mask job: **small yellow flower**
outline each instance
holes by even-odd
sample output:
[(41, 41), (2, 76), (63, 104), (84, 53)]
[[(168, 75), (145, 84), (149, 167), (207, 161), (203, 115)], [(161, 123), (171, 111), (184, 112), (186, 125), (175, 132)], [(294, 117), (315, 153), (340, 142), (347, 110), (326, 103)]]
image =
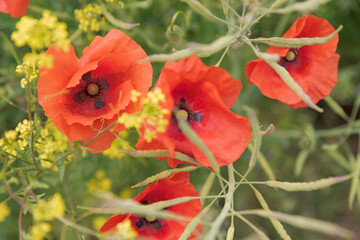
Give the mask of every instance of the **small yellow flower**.
[(10, 131), (6, 131), (4, 134), (5, 137), (9, 143), (11, 143), (15, 140), (17, 139), (17, 135), (18, 135), (17, 131), (13, 130), (8, 130)]
[(90, 192), (103, 191), (109, 191), (111, 188), (111, 183), (112, 185), (111, 179), (110, 179), (105, 176), (105, 172), (103, 170), (99, 170), (95, 173), (95, 177), (89, 180), (87, 187)]
[(131, 198), (133, 190), (131, 187), (127, 187), (127, 188), (122, 189), (120, 193), (119, 194), (120, 198), (124, 199), (128, 199)]
[[(53, 124), (49, 118), (44, 128), (40, 132), (40, 137), (35, 145), (38, 150), (41, 166), (44, 168), (48, 168), (52, 167), (54, 162), (56, 159), (54, 153), (60, 153), (64, 151), (68, 148), (71, 148), (65, 135), (60, 132)], [(53, 169), (55, 172), (59, 169), (55, 166)]]
[(98, 4), (89, 4), (84, 7), (84, 9), (76, 9), (75, 12), (75, 16), (76, 18), (79, 22), (79, 29), (85, 32), (95, 32), (99, 31), (100, 27), (100, 22), (102, 15), (102, 10), (100, 5)]
[(124, 153), (120, 153), (119, 150), (132, 150), (132, 148), (129, 142), (125, 140), (129, 135), (129, 132), (125, 130), (119, 133), (119, 137), (113, 141), (113, 142), (110, 148), (103, 152), (104, 155), (109, 157), (112, 159), (119, 158), (119, 159), (123, 157), (125, 155)]
[(6, 203), (1, 203), (0, 206), (0, 222), (2, 222), (9, 216), (11, 212), (9, 208)]
[[(133, 114), (124, 113), (119, 117), (118, 122), (123, 125), (127, 128), (135, 128), (139, 132), (142, 127), (144, 127), (144, 139), (148, 142), (150, 142), (157, 137), (157, 133), (163, 133), (166, 131), (169, 121), (164, 117), (169, 114), (169, 110), (161, 107), (160, 103), (165, 102), (165, 94), (163, 94), (160, 88), (157, 88), (152, 91), (147, 93), (146, 97), (141, 100), (142, 108), (141, 112), (131, 113)], [(131, 101), (135, 103), (140, 95), (137, 91), (131, 91)]]
[(31, 239), (34, 240), (43, 240), (48, 234), (51, 230), (52, 229), (51, 225), (45, 222), (41, 222), (32, 226), (30, 230)]
[(92, 221), (92, 225), (95, 230), (99, 231), (102, 226), (104, 225), (107, 220), (107, 218), (102, 216), (99, 216), (95, 217)]
[(141, 93), (135, 90), (131, 90), (130, 95), (131, 93), (131, 101), (135, 103), (137, 102), (139, 97), (141, 94)]
[(48, 48), (53, 43), (55, 43), (57, 47), (67, 51), (69, 47), (68, 33), (66, 29), (67, 28), (66, 24), (58, 21), (57, 17), (52, 15), (49, 11), (43, 11), (42, 18), (38, 20), (31, 17), (25, 16), (23, 17), (17, 22), (16, 27), (17, 31), (12, 33), (11, 38), (14, 42), (16, 46), (21, 47), (27, 45), (34, 50), (40, 50)]
[(60, 216), (63, 217), (65, 213), (65, 205), (60, 193), (56, 193), (47, 201), (41, 198), (38, 202), (38, 203), (33, 206), (33, 217), (35, 222), (48, 221), (49, 221), (53, 220), (56, 216)]
[(138, 235), (134, 228), (133, 228), (130, 220), (128, 219), (124, 221), (118, 224), (117, 223), (116, 229), (117, 227), (116, 237), (118, 237), (118, 239), (124, 239), (128, 240), (135, 239), (137, 236)]

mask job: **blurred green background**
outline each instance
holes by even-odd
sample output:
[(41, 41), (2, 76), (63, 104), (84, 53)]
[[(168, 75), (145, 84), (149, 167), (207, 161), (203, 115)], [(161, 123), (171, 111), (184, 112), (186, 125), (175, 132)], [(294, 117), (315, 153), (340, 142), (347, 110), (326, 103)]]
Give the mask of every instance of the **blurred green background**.
[[(242, 82), (243, 88), (237, 102), (232, 108), (234, 112), (243, 115), (242, 105), (246, 104), (255, 109), (261, 124), (267, 127), (271, 122), (277, 128), (273, 134), (263, 138), (261, 150), (280, 181), (311, 181), (331, 176), (347, 175), (349, 171), (340, 166), (328, 151), (322, 149), (323, 144), (336, 143), (342, 140), (336, 137), (316, 139), (306, 136), (314, 130), (331, 129), (346, 123), (332, 111), (325, 102), (321, 101), (318, 105), (326, 110), (322, 115), (308, 108), (295, 110), (279, 102), (262, 96), (257, 88), (247, 83), (244, 73), (245, 64), (256, 57), (251, 49), (243, 44), (230, 47), (220, 66), (228, 70), (232, 76)], [(124, 8), (116, 4), (113, 13), (115, 17), (129, 23), (140, 23), (140, 26), (130, 30), (122, 30), (142, 46), (148, 55), (159, 53), (169, 53), (174, 49), (182, 49), (190, 42), (210, 43), (218, 37), (226, 34), (227, 29), (226, 25), (209, 20), (194, 12), (184, 3), (177, 1), (166, 1), (160, 0), (146, 1), (124, 0)], [(99, 169), (104, 170), (112, 182), (111, 191), (117, 194), (130, 192), (129, 187), (148, 177), (168, 168), (166, 162), (153, 159), (141, 159), (125, 156), (110, 159), (102, 154), (87, 154), (84, 159), (80, 154), (76, 154), (71, 164), (66, 165), (65, 176), (63, 182), (56, 172), (41, 177), (40, 181), (47, 183), (50, 189), (35, 189), (36, 193), (48, 193), (61, 192), (67, 205), (67, 185), (74, 205), (93, 206), (97, 204), (97, 200), (88, 189), (88, 183)], [(339, 67), (338, 83), (331, 94), (332, 98), (339, 103), (346, 113), (350, 116), (356, 98), (360, 95), (360, 3), (356, 0), (333, 0), (315, 10), (312, 14), (326, 19), (336, 28), (343, 24), (337, 51), (341, 56)], [(327, 189), (317, 191), (291, 193), (266, 187), (259, 187), (271, 210), (321, 219), (339, 224), (360, 234), (360, 206), (356, 201), (351, 211), (348, 206), (348, 196), (350, 188), (350, 180)], [(25, 108), (25, 90), (19, 87), (21, 77), (13, 73), (17, 65), (3, 38), (0, 42), (0, 95)], [(41, 17), (41, 8), (56, 12), (64, 13), (69, 17), (59, 17), (60, 21), (66, 22), (70, 36), (76, 31), (78, 24), (74, 17), (74, 10), (92, 1), (57, 0), (59, 1), (31, 0), (27, 15), (37, 18)], [(302, 13), (293, 13), (285, 15), (270, 14), (266, 16), (252, 28), (252, 37), (264, 37), (281, 36)], [(0, 102), (0, 133), (13, 128), (26, 117), (26, 113), (10, 105), (1, 97)], [(12, 214), (4, 222), (0, 223), (0, 239), (18, 239), (17, 223), (19, 207), (14, 201), (8, 201)], [(236, 192), (234, 200), (236, 209), (241, 210), (261, 208), (249, 186), (241, 186)], [(347, 160), (359, 152), (359, 135), (353, 135), (344, 140), (337, 152)], [(337, 238), (302, 230), (283, 224), (293, 239), (321, 240)], [(182, 32), (182, 39), (177, 42), (170, 42), (165, 33), (176, 11), (183, 11), (176, 21)], [(17, 20), (5, 14), (0, 14), (0, 30), (8, 39), (15, 28)], [(268, 220), (257, 217), (248, 217), (252, 222), (266, 233), (272, 239), (280, 239)], [(190, 175), (192, 182), (199, 192), (209, 172), (205, 169), (200, 169)], [(91, 42), (92, 37), (83, 32), (73, 43), (79, 58), (83, 49)], [(241, 221), (236, 220), (235, 240), (244, 238), (252, 233), (251, 229)], [(308, 149), (308, 156), (300, 174), (296, 177), (294, 170), (297, 158), (302, 149)], [(203, 0), (202, 3), (216, 15), (223, 18), (220, 0)], [(243, 174), (246, 170), (250, 154), (247, 150), (235, 164), (235, 168)], [(255, 181), (268, 180), (263, 170), (258, 165), (247, 179)], [(222, 55), (222, 51), (202, 60), (207, 64), (216, 64)], [(53, 222), (53, 235), (47, 239), (60, 239), (61, 224)], [(94, 216), (87, 216), (77, 223), (91, 228)], [(27, 213), (22, 222), (25, 231), (32, 223), (31, 214)], [(154, 84), (164, 63), (154, 63)], [(27, 47), (15, 48), (19, 58), (31, 50)], [(241, 14), (242, 8), (241, 1), (228, 1)], [(0, 184), (0, 202), (8, 197), (4, 186)], [(105, 35), (111, 26), (103, 24), (99, 32), (94, 34)], [(75, 230), (68, 228), (67, 239), (75, 239)], [(135, 144), (137, 135), (135, 131), (131, 131), (129, 141)], [(143, 189), (135, 189), (126, 195), (131, 198)], [(216, 182), (210, 194), (218, 194), (219, 188)], [(230, 222), (226, 220), (222, 229), (224, 235)], [(80, 217), (83, 211), (75, 209), (75, 216)], [(272, 1), (260, 1), (265, 6), (269, 6)], [(22, 183), (13, 183), (13, 189), (18, 188)], [(301, 134), (294, 137), (289, 129)], [(218, 213), (214, 210), (208, 217), (213, 217)], [(216, 203), (220, 207), (224, 202), (220, 201)], [(89, 236), (85, 239), (94, 239)]]

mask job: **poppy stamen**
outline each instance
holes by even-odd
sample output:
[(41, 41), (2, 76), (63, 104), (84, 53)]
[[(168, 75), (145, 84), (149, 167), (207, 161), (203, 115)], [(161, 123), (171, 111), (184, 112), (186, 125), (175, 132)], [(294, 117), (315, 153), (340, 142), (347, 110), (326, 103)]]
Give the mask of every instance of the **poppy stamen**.
[(200, 113), (193, 113), (192, 116), (193, 120), (198, 121), (196, 122), (201, 122), (202, 118), (202, 114)]
[(163, 227), (162, 226), (159, 220), (157, 218), (155, 221), (151, 222), (151, 226), (157, 230), (159, 230)]
[(146, 225), (147, 223), (146, 219), (142, 218), (140, 220), (136, 222), (136, 226), (140, 229)]
[(99, 89), (99, 88), (97, 84), (93, 83), (92, 83), (88, 85), (87, 88), (87, 93), (92, 96), (96, 95), (97, 93), (98, 95)]
[(103, 108), (106, 104), (105, 102), (99, 99), (96, 99), (94, 105), (94, 109), (99, 109)]

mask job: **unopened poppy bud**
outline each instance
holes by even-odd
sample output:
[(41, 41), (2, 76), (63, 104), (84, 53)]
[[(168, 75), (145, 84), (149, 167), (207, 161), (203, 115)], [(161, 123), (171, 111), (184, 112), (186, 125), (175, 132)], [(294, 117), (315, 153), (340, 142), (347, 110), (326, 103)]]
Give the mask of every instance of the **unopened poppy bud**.
[(172, 25), (167, 28), (166, 34), (166, 38), (170, 41), (175, 43), (179, 41), (183, 38), (183, 30), (177, 25)]

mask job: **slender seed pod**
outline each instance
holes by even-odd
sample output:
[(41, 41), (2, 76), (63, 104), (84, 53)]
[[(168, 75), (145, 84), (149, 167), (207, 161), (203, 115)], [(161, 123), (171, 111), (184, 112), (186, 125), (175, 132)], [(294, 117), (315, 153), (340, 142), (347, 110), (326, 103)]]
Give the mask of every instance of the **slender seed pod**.
[(334, 32), (329, 35), (325, 37), (320, 37), (306, 38), (308, 37), (302, 38), (283, 38), (279, 37), (265, 38), (260, 38), (250, 40), (255, 42), (267, 44), (271, 46), (287, 48), (299, 48), (303, 46), (306, 46), (318, 44), (324, 44), (334, 38), (337, 34), (343, 27), (341, 24)]
[(352, 173), (348, 175), (335, 177), (331, 177), (311, 182), (290, 182), (270, 181), (266, 181), (265, 183), (266, 185), (271, 187), (278, 188), (288, 191), (311, 191), (320, 189), (328, 187), (333, 185), (347, 180), (352, 177)]

